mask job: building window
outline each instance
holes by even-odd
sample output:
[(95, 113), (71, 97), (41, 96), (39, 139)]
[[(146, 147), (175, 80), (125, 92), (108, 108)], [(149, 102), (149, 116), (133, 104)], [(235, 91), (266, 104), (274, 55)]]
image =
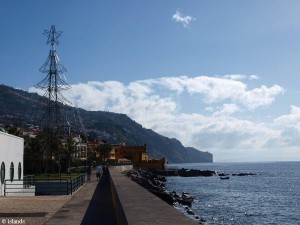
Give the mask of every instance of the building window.
[(14, 166), (13, 162), (11, 162), (10, 167), (10, 181), (13, 182), (14, 176)]
[(1, 183), (4, 183), (5, 179), (5, 163), (3, 162), (2, 161), (0, 174), (1, 178)]
[(22, 171), (22, 167), (20, 162), (19, 161), (18, 168), (18, 180), (21, 180)]

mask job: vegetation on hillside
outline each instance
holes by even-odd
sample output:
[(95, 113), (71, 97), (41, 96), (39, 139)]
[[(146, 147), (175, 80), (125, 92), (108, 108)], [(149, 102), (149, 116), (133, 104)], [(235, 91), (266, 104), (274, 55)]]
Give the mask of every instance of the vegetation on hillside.
[[(131, 119), (127, 115), (117, 113), (98, 111), (87, 111), (79, 108), (79, 113), (80, 113), (87, 137), (87, 139), (99, 138), (107, 140), (108, 143), (113, 144), (138, 145), (142, 145), (147, 144), (147, 150), (153, 158), (160, 158), (165, 157), (168, 162), (176, 163), (191, 162), (212, 162), (213, 158), (212, 154), (207, 152), (202, 152), (194, 148), (186, 148), (176, 139), (163, 136), (156, 133), (150, 129), (143, 128), (142, 126)], [(0, 102), (1, 106), (0, 111), (0, 122), (2, 121), (8, 124), (13, 124), (17, 126), (25, 126), (32, 129), (37, 129), (39, 119), (41, 115), (41, 109), (43, 108), (42, 101), (43, 97), (30, 93), (12, 88), (4, 85), (0, 85)]]

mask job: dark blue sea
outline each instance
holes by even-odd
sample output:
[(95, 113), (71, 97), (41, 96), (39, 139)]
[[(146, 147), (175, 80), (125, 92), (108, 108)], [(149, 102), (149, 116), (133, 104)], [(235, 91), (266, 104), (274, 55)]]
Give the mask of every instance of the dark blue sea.
[[(267, 162), (265, 163), (226, 163), (196, 164), (170, 164), (169, 168), (184, 168), (189, 169), (212, 170), (231, 174), (245, 172), (258, 174), (254, 176), (230, 176), (230, 180), (221, 180), (219, 176), (207, 177), (167, 177), (167, 188), (170, 192), (174, 190), (179, 193), (183, 192), (187, 192), (196, 197), (196, 199), (191, 208), (196, 215), (206, 221), (203, 223), (208, 225), (215, 224), (240, 224), (244, 225), (251, 224), (275, 224), (300, 225), (300, 162)], [(179, 210), (186, 211), (183, 207), (179, 206)]]

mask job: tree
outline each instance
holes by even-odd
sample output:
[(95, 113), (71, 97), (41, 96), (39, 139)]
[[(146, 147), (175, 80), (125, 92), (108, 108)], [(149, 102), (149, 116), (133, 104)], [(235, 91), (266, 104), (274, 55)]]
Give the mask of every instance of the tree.
[(24, 173), (27, 174), (37, 173), (41, 173), (45, 167), (44, 158), (43, 144), (44, 140), (42, 135), (38, 135), (34, 138), (27, 136), (24, 137)]
[(18, 127), (12, 125), (8, 127), (7, 130), (8, 133), (14, 135), (15, 136), (22, 137), (22, 133)]
[(98, 154), (99, 152), (100, 161), (103, 162), (104, 162), (109, 158), (111, 150), (112, 150), (112, 146), (111, 145), (107, 143), (102, 143), (104, 144), (100, 144), (97, 149)]
[[(71, 167), (72, 155), (77, 154), (76, 153), (76, 147), (77, 143), (75, 142), (73, 138), (69, 137), (66, 140), (66, 142), (63, 148), (62, 147), (63, 151), (60, 157), (61, 157), (60, 160), (61, 165), (63, 168), (63, 170), (67, 171), (67, 168)], [(76, 155), (75, 155), (75, 159), (76, 159)]]

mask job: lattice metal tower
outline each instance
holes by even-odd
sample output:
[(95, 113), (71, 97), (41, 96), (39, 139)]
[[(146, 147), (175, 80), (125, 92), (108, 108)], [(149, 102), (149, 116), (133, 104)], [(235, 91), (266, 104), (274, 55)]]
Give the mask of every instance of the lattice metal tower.
[(70, 107), (71, 103), (62, 95), (62, 90), (67, 90), (71, 88), (65, 80), (64, 78), (64, 74), (67, 70), (60, 61), (54, 46), (59, 44), (58, 38), (60, 37), (63, 32), (61, 31), (56, 31), (55, 27), (56, 26), (52, 25), (50, 30), (44, 30), (44, 34), (47, 38), (47, 45), (50, 44), (51, 48), (47, 60), (39, 70), (41, 72), (47, 74), (44, 79), (34, 86), (37, 88), (45, 91), (44, 95), (47, 99), (44, 110), (42, 120), (41, 122), (44, 130), (53, 134), (59, 137), (63, 137), (67, 135), (70, 131), (70, 124), (68, 120), (66, 110)]

